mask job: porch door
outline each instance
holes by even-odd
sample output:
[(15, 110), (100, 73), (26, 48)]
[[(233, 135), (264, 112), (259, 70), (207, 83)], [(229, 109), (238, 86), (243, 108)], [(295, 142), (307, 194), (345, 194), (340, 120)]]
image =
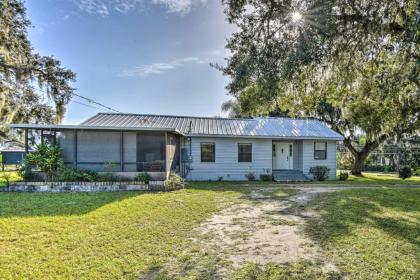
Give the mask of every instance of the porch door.
[(281, 142), (274, 142), (273, 145), (273, 169), (293, 169), (293, 143)]

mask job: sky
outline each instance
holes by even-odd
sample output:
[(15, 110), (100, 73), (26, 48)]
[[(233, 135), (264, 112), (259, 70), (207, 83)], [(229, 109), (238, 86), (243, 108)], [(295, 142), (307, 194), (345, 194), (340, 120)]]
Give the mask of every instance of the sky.
[[(125, 113), (165, 114), (170, 115), (209, 116), (222, 115), (220, 107), (223, 102), (230, 99), (225, 88), (228, 82), (228, 77), (223, 76), (221, 72), (210, 66), (210, 62), (223, 64), (228, 54), (225, 48), (226, 40), (235, 28), (226, 22), (221, 0), (26, 0), (27, 14), (33, 26), (28, 32), (35, 51), (43, 55), (52, 55), (61, 61), (64, 67), (69, 68), (77, 74), (77, 81), (73, 84), (77, 94), (87, 97)], [(68, 106), (63, 124), (76, 124), (103, 110), (89, 107), (79, 104), (88, 102), (76, 97)]]

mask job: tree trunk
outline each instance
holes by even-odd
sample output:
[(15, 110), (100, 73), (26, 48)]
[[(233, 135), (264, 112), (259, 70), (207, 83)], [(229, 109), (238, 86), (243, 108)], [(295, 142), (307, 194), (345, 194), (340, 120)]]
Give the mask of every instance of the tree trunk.
[(359, 176), (362, 175), (362, 171), (363, 165), (366, 159), (372, 151), (378, 147), (380, 143), (382, 143), (387, 138), (384, 136), (380, 136), (376, 141), (372, 142), (368, 141), (365, 145), (360, 151), (355, 148), (352, 144), (350, 139), (349, 138), (345, 138), (343, 142), (345, 146), (349, 149), (354, 158), (354, 162), (353, 167), (351, 171), (351, 174)]
[(363, 165), (369, 153), (359, 152), (355, 154), (353, 154), (354, 158), (354, 163), (351, 172), (351, 174), (359, 176), (362, 175), (362, 171)]

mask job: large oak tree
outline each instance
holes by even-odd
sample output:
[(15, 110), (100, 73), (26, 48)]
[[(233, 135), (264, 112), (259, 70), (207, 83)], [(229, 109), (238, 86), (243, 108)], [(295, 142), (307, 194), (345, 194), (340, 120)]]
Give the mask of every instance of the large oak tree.
[[(418, 131), (420, 118), (419, 70), (420, 66), (419, 53), (419, 26), (420, 16), (418, 0), (259, 0), (224, 0), (228, 22), (238, 25), (238, 30), (229, 40), (227, 46), (231, 53), (226, 66), (218, 66), (223, 72), (232, 78), (228, 86), (229, 93), (236, 98), (244, 114), (266, 114), (276, 108), (300, 116), (309, 116), (323, 120), (345, 137), (344, 143), (354, 157), (353, 174), (360, 174), (363, 163), (369, 153), (389, 137)], [(366, 142), (361, 148), (354, 144), (362, 133), (366, 138)]]
[(66, 106), (69, 102), (74, 91), (70, 84), (75, 79), (75, 75), (72, 71), (62, 67), (60, 61), (50, 56), (42, 56), (34, 51), (28, 38), (27, 31), (31, 24), (26, 15), (26, 11), (23, 2), (18, 0), (0, 0), (0, 124), (4, 127), (0, 128), (0, 136), (5, 136), (6, 124), (15, 122), (60, 123), (64, 115)]

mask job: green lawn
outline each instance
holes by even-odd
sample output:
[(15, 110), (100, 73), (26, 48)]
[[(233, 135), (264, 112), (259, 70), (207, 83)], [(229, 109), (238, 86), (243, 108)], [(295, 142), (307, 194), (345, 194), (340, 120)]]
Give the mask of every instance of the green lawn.
[(399, 178), (397, 173), (387, 173), (367, 172), (363, 172), (361, 176), (356, 176), (350, 175), (348, 180), (344, 182), (338, 181), (328, 182), (331, 183), (349, 184), (356, 185), (420, 185), (420, 176), (413, 176), (410, 178), (403, 180)]
[(191, 243), (188, 239), (192, 229), (219, 209), (219, 201), (226, 200), (233, 201), (248, 191), (249, 187), (237, 187), (234, 192), (219, 188), (215, 190), (208, 190), (204, 187), (167, 193), (152, 193), (126, 192), (79, 194), (11, 193), (0, 193), (0, 279), (49, 279), (66, 278), (89, 279), (138, 279), (139, 272), (150, 271), (175, 259), (182, 263), (186, 258), (184, 251), (190, 249)]
[(320, 216), (309, 221), (306, 230), (312, 238), (321, 244), (329, 257), (349, 279), (419, 279), (420, 271), (420, 189), (355, 189), (325, 194), (318, 200), (312, 203), (312, 209), (320, 209)]
[[(0, 279), (137, 279), (141, 273), (152, 273), (162, 267), (170, 274), (178, 274), (180, 278), (203, 279), (210, 278), (216, 266), (224, 261), (201, 252), (187, 237), (192, 237), (195, 227), (228, 204), (236, 203), (248, 198), (247, 194), (256, 186), (269, 185), (284, 190), (281, 185), (270, 183), (219, 182), (215, 183), (193, 183), (189, 189), (168, 193), (121, 192), (84, 194), (0, 193)], [(306, 231), (325, 251), (327, 258), (331, 259), (349, 279), (416, 279), (420, 260), (420, 188), (394, 188), (392, 182), (375, 178), (376, 184), (382, 183), (384, 188), (356, 189), (322, 195), (311, 207), (321, 215), (309, 220)], [(231, 273), (234, 279), (317, 279), (333, 277), (322, 273), (315, 263), (299, 262), (295, 264), (259, 266), (251, 264)], [(402, 180), (395, 178), (400, 186)], [(164, 272), (160, 278), (165, 279)], [(286, 190), (286, 194), (294, 194)]]

